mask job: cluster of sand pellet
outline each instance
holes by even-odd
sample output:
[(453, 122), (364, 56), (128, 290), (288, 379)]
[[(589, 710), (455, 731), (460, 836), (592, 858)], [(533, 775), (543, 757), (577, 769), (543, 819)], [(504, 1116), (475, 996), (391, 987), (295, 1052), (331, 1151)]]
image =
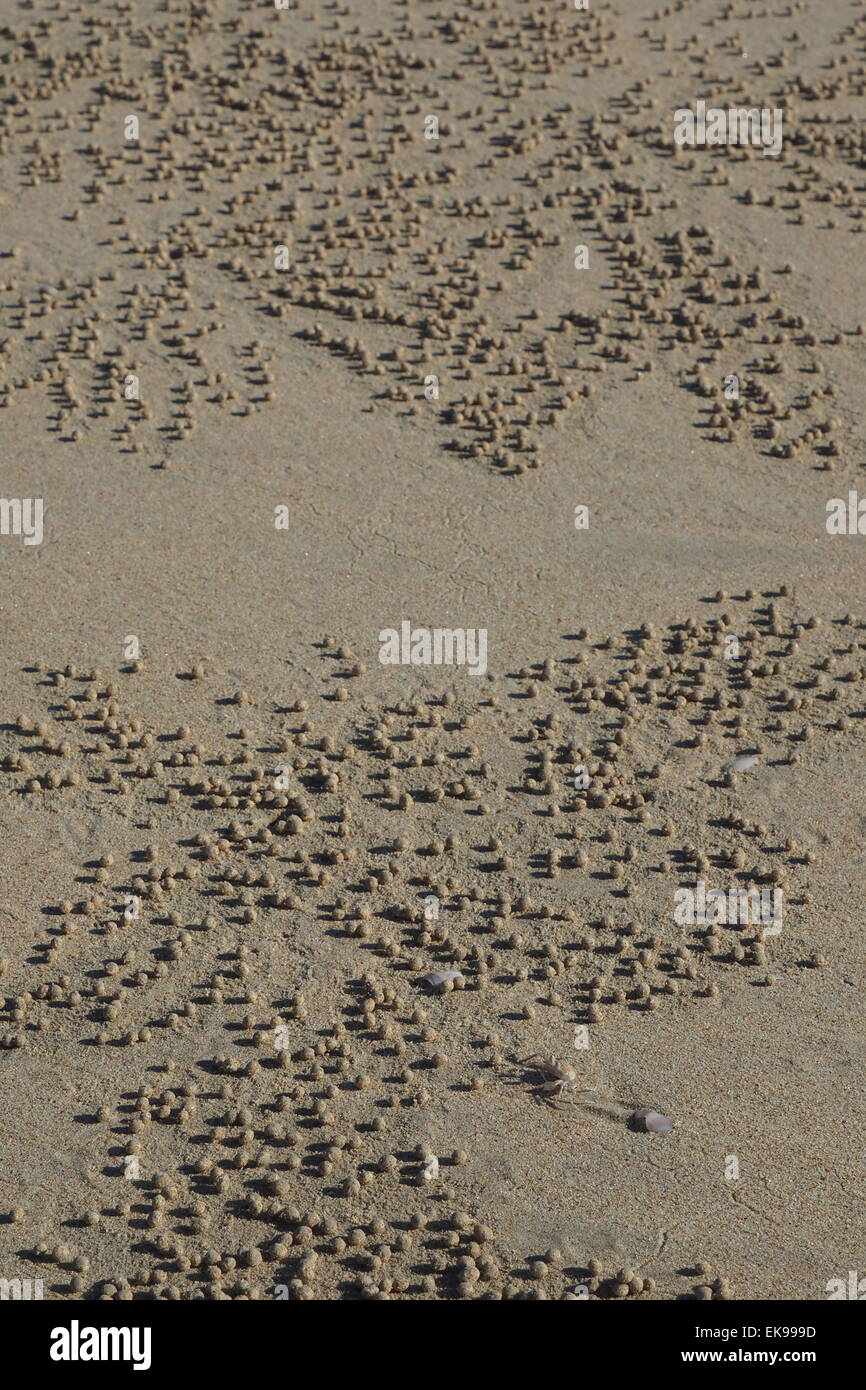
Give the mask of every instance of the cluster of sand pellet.
[[(0, 288), (5, 323), (0, 406), (26, 409), (35, 390), (46, 427), (67, 444), (117, 447), (168, 467), (218, 414), (243, 422), (280, 404), (294, 389), (280, 362), (280, 342), (288, 333), (333, 354), (367, 383), (371, 410), (381, 403), (430, 432), (437, 443), (511, 475), (540, 466), (549, 436), (572, 411), (585, 418), (595, 393), (628, 392), (628, 384), (663, 365), (695, 399), (695, 426), (719, 444), (753, 442), (768, 459), (812, 458), (831, 471), (853, 441), (853, 422), (838, 412), (835, 380), (852, 369), (864, 325), (825, 304), (815, 319), (802, 312), (803, 266), (693, 218), (696, 191), (711, 188), (720, 225), (745, 208), (763, 209), (767, 229), (798, 226), (817, 248), (822, 234), (863, 232), (863, 132), (854, 118), (866, 84), (862, 17), (828, 32), (794, 4), (784, 42), (774, 25), (749, 42), (765, 11), (675, 6), (651, 17), (620, 14), (604, 3), (577, 14), (512, 0), (462, 6), (447, 20), (433, 4), (393, 6), (372, 33), (346, 20), (258, 6), (157, 6), (149, 19), (131, 7), (59, 6), (47, 17), (17, 20), (0, 147), (6, 183), (40, 215), (47, 189), (62, 213), (44, 242), (6, 248)], [(690, 85), (727, 106), (773, 106), (785, 112), (786, 145), (780, 159), (737, 145), (683, 151), (671, 136), (686, 61)], [(743, 380), (742, 398), (726, 399), (721, 382), (732, 373)], [(240, 318), (262, 325), (258, 337), (238, 338)], [(430, 115), (438, 121), (437, 139), (424, 136)], [(84, 121), (75, 139), (70, 111)]]
[[(781, 969), (810, 970), (828, 965), (810, 938), (809, 904), (822, 857), (808, 822), (797, 840), (742, 813), (742, 782), (820, 761), (863, 718), (864, 622), (848, 614), (827, 627), (778, 594), (722, 597), (698, 617), (616, 638), (579, 632), (535, 666), (458, 690), (428, 690), (413, 701), (375, 710), (365, 700), (363, 663), (331, 637), (320, 644), (321, 682), (285, 710), (257, 703), (254, 692), (222, 690), (214, 672), (188, 684), (201, 721), (228, 696), (237, 726), (225, 737), (200, 740), (194, 726), (156, 728), (138, 714), (150, 680), (147, 660), (118, 674), (38, 665), (28, 707), (2, 735), (4, 797), (127, 801), (135, 847), (81, 865), (81, 899), (44, 903), (45, 920), (3, 965), (2, 1046), (40, 1058), (88, 1048), (121, 1056), (125, 1085), (77, 1122), (95, 1129), (100, 1201), (90, 1210), (62, 1203), (50, 1224), (38, 1201), (14, 1207), (5, 1228), (28, 1271), (73, 1296), (245, 1297), (422, 1296), (517, 1297), (652, 1296), (663, 1272), (665, 1297), (692, 1287), (659, 1268), (609, 1270), (591, 1249), (516, 1250), (505, 1245), (474, 1177), (472, 1143), (436, 1150), (429, 1121), (447, 1102), (467, 1115), (454, 1129), (469, 1135), (479, 1105), (512, 1118), (546, 1106), (570, 1126), (580, 1098), (546, 1098), (527, 1055), (565, 1054), (592, 1091), (590, 1055), (573, 1051), (572, 1034), (675, 1008), (687, 1020), (757, 985), (772, 989)], [(676, 927), (672, 892), (700, 878), (783, 887), (787, 929), (772, 941), (756, 926)], [(724, 1272), (691, 1279), (699, 1297), (730, 1294)], [(422, 980), (435, 967), (459, 973), (440, 993)], [(628, 1111), (608, 1096), (609, 1117), (626, 1134)], [(741, 753), (758, 755), (745, 774), (723, 770)], [(588, 768), (589, 786), (572, 790), (574, 765)], [(442, 1165), (430, 1183), (421, 1174), (432, 1153)], [(725, 657), (725, 637), (738, 632), (737, 658)], [(564, 734), (579, 718), (581, 746)]]

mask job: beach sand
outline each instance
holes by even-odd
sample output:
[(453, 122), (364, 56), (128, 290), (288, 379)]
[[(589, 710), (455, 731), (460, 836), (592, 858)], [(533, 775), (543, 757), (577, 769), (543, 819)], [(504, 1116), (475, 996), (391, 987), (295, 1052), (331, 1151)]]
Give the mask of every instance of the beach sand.
[[(862, 784), (866, 658), (863, 535), (828, 532), (828, 502), (856, 510), (862, 478), (864, 19), (844, 3), (724, 12), (703, 0), (677, 7), (394, 4), (182, 6), (7, 8), (3, 38), (12, 92), (0, 135), (0, 424), (2, 431), (0, 814), (0, 1279), (42, 1279), (49, 1299), (827, 1298), (829, 1281), (863, 1271)], [(674, 112), (702, 101), (785, 112), (779, 157), (738, 145), (674, 147)], [(487, 636), (484, 668), (382, 663), (382, 633), (402, 625)], [(678, 921), (678, 895), (698, 887), (780, 892), (780, 926)], [(629, 1117), (644, 1108), (673, 1119), (669, 1133), (644, 1133)], [(44, 503), (41, 537), (26, 528), (26, 498)], [(443, 992), (423, 981), (429, 971), (459, 972)]]

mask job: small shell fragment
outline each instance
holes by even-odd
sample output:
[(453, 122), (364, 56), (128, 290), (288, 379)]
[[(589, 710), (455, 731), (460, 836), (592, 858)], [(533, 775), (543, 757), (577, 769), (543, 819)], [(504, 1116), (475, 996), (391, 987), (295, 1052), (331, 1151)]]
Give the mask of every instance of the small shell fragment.
[(426, 1182), (435, 1180), (439, 1176), (440, 1168), (438, 1157), (434, 1154), (430, 1154), (423, 1162), (421, 1170), (421, 1180)]
[(652, 1110), (640, 1109), (632, 1113), (630, 1119), (637, 1128), (649, 1133), (659, 1134), (668, 1132), (673, 1128), (674, 1120)]
[(460, 971), (452, 970), (444, 971), (431, 971), (421, 977), (421, 981), (441, 993), (446, 985), (464, 977)]
[(758, 755), (750, 754), (743, 754), (735, 757), (726, 764), (724, 769), (726, 773), (738, 773), (749, 769), (755, 765), (758, 761)]

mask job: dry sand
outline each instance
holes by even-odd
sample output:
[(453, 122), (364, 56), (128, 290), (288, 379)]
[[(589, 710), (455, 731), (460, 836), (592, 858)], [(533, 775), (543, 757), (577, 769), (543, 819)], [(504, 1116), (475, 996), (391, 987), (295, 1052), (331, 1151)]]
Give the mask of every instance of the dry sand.
[[(826, 1298), (828, 1281), (865, 1269), (863, 1095), (864, 537), (827, 534), (827, 501), (865, 487), (862, 462), (865, 17), (843, 0), (792, 6), (477, 4), (227, 4), (7, 4), (1, 17), (7, 104), (0, 139), (0, 406), (3, 500), (44, 498), (43, 543), (1, 534), (0, 919), (0, 1278), (43, 1279), (46, 1298)], [(784, 110), (780, 157), (733, 145), (673, 150), (674, 111), (697, 102)], [(783, 930), (678, 923), (674, 893), (697, 883), (782, 890)], [(379, 633), (400, 624), (487, 632), (487, 668), (381, 665)], [(639, 1107), (673, 1117), (669, 1134), (642, 1134), (628, 1123)], [(546, 1092), (534, 1056), (559, 1059), (566, 1088)], [(430, 970), (459, 970), (456, 987), (436, 994), (421, 979)], [(755, 766), (726, 778), (729, 759), (751, 751)]]

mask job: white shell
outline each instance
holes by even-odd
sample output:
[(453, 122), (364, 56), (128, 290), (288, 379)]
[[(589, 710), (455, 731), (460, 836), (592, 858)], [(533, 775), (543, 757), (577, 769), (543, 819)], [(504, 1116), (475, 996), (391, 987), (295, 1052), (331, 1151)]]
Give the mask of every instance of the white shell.
[(433, 988), (440, 991), (443, 986), (456, 980), (464, 978), (461, 972), (454, 970), (449, 970), (445, 971), (431, 971), (421, 977), (422, 982), (429, 984)]
[(421, 1176), (423, 1181), (431, 1181), (435, 1179), (439, 1176), (440, 1167), (438, 1157), (434, 1154), (430, 1154), (424, 1161), (421, 1171)]
[(642, 1109), (633, 1112), (631, 1119), (646, 1132), (656, 1134), (669, 1132), (673, 1127), (674, 1121), (670, 1118), (650, 1110)]
[(747, 770), (755, 765), (759, 760), (757, 755), (743, 754), (735, 757), (726, 764), (725, 771), (731, 773), (735, 773)]

